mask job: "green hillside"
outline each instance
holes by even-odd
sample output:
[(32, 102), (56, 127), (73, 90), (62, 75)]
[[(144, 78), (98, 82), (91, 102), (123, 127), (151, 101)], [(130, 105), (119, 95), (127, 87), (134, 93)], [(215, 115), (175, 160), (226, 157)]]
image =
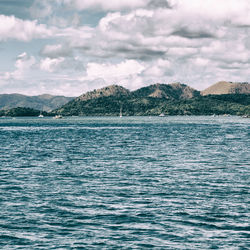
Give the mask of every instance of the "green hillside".
[[(60, 114), (64, 116), (119, 116), (121, 109), (123, 116), (157, 116), (161, 114), (170, 115), (211, 115), (215, 114), (220, 115), (227, 114), (244, 116), (242, 115), (250, 116), (250, 95), (237, 93), (208, 95), (201, 95), (200, 92), (184, 84), (175, 83), (173, 84), (156, 84), (141, 88), (134, 91), (130, 91), (121, 86), (115, 85), (108, 86), (101, 89), (88, 92), (70, 101), (58, 108), (44, 115), (51, 115)], [(0, 110), (0, 116), (37, 116), (41, 113), (40, 108), (20, 107)], [(57, 98), (49, 95), (42, 95), (43, 105), (48, 105), (53, 100)], [(18, 94), (16, 103), (20, 103)], [(11, 106), (11, 101), (5, 104)], [(247, 89), (249, 87), (245, 84)]]
[[(84, 94), (57, 109), (53, 112), (67, 116), (75, 115), (80, 116), (118, 116), (122, 107), (122, 114), (126, 116), (139, 115), (159, 115), (163, 113), (167, 115), (209, 115), (216, 114), (220, 115), (224, 114), (239, 115), (250, 115), (250, 95), (244, 94), (211, 95), (201, 96), (199, 92), (183, 84), (172, 84), (168, 85), (164, 84), (156, 84), (131, 92), (122, 88), (122, 93), (116, 92), (119, 88), (115, 85), (109, 86), (105, 88), (94, 92), (99, 94), (98, 95), (87, 92), (88, 99)], [(116, 91), (112, 90), (114, 87)]]
[(18, 108), (14, 108), (7, 110), (0, 110), (0, 118), (1, 116), (14, 117), (24, 117), (24, 116), (28, 117), (39, 116), (41, 114), (46, 115), (46, 116), (50, 115), (50, 114), (44, 111), (42, 113), (41, 111), (30, 108), (20, 107), (16, 107)]

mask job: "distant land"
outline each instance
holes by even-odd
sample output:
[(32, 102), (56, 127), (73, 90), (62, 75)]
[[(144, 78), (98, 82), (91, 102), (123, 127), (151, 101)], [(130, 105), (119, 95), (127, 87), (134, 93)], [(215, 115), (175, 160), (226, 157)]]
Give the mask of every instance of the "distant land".
[[(122, 108), (122, 115), (126, 115), (130, 116), (135, 115), (158, 115), (162, 114), (169, 115), (210, 115), (215, 114), (220, 115), (224, 114), (239, 115), (250, 115), (250, 93), (249, 84), (241, 83), (235, 85), (241, 91), (233, 92), (230, 81), (228, 84), (231, 87), (225, 88), (227, 84), (224, 81), (219, 83), (215, 84), (216, 88), (223, 89), (220, 94), (209, 94), (209, 88), (202, 93), (184, 84), (177, 83), (169, 84), (156, 84), (141, 88), (134, 91), (129, 91), (129, 90), (117, 85), (113, 85), (86, 93), (76, 98), (54, 111), (55, 113), (67, 116), (75, 115), (78, 116), (100, 116), (105, 115), (109, 116), (118, 115)], [(215, 88), (213, 89), (216, 93)], [(221, 87), (222, 84), (224, 88)]]
[(53, 116), (53, 114), (45, 111), (41, 111), (30, 108), (22, 107), (16, 107), (18, 108), (13, 108), (6, 110), (0, 110), (0, 118), (1, 116), (8, 117), (33, 117), (41, 115), (48, 116)]
[[(123, 116), (137, 116), (158, 115), (162, 114), (167, 115), (221, 115), (225, 114), (246, 116), (250, 116), (250, 83), (233, 83), (224, 81), (215, 84), (201, 92), (181, 83), (163, 84), (155, 84), (132, 91), (118, 85), (111, 85), (103, 88), (88, 92), (76, 98), (72, 98), (67, 102), (64, 98), (65, 103), (57, 106), (54, 110), (43, 114), (46, 115), (54, 115), (59, 114), (65, 116), (118, 116), (121, 112)], [(16, 107), (8, 110), (0, 110), (0, 116), (30, 116), (38, 115), (41, 109), (33, 110), (26, 106), (21, 109)], [(43, 99), (43, 105), (49, 107), (47, 103), (53, 98), (48, 98), (47, 101)], [(5, 103), (5, 107), (10, 104)]]
[(0, 110), (2, 109), (6, 110), (18, 107), (23, 107), (30, 108), (43, 111), (50, 111), (55, 109), (65, 104), (71, 100), (75, 98), (76, 97), (55, 96), (47, 94), (40, 95), (36, 96), (29, 96), (18, 94), (0, 94)]
[(238, 83), (222, 81), (213, 85), (202, 91), (201, 92), (202, 95), (212, 95), (229, 94), (250, 94), (250, 84), (246, 82), (244, 83)]

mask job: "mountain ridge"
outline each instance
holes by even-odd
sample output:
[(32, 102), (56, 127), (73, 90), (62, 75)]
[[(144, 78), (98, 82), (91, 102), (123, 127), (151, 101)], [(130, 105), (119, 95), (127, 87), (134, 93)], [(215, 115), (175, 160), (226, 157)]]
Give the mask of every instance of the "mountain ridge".
[(196, 90), (192, 88), (187, 85), (179, 83), (165, 84), (161, 83), (157, 83), (157, 84), (150, 85), (145, 87), (143, 87), (132, 92), (134, 96), (142, 95), (155, 98), (176, 99), (187, 99), (199, 96), (200, 95), (199, 91)]
[(87, 93), (83, 94), (76, 98), (82, 101), (85, 101), (90, 99), (94, 99), (105, 96), (115, 96), (119, 95), (120, 96), (124, 95), (125, 96), (129, 95), (130, 91), (127, 89), (121, 86), (114, 84), (96, 90), (96, 89), (92, 91), (88, 91)]
[[(49, 115), (57, 114), (61, 114), (65, 116), (78, 115), (83, 116), (91, 115), (95, 116), (110, 115), (118, 115), (122, 106), (123, 108), (123, 115), (158, 115), (162, 113), (172, 115), (187, 115), (192, 114), (196, 115), (211, 114), (221, 114), (250, 115), (250, 98), (249, 91), (250, 83), (219, 82), (209, 87), (216, 93), (213, 94), (196, 90), (185, 84), (177, 83), (167, 84), (157, 83), (131, 91), (121, 86), (115, 84), (91, 91), (89, 91), (77, 97), (54, 96), (47, 94), (36, 96), (26, 96), (19, 94), (6, 94), (0, 95), (0, 110), (3, 105), (5, 110), (20, 107), (32, 108), (36, 110), (47, 111), (52, 110)], [(26, 111), (22, 109), (18, 109), (10, 113), (24, 114)], [(28, 111), (28, 114), (34, 112)], [(218, 93), (223, 90), (222, 94)]]
[(129, 91), (129, 90), (117, 85), (112, 85), (96, 90), (88, 92), (72, 100), (58, 109), (54, 110), (55, 113), (67, 116), (74, 115), (86, 116), (90, 115), (94, 116), (111, 115), (118, 115), (122, 106), (124, 115), (158, 115), (161, 113), (172, 115), (178, 115), (193, 114), (197, 115), (208, 114), (225, 114), (225, 113), (242, 115), (243, 114), (250, 114), (250, 95), (244, 94), (240, 97), (239, 94), (217, 95), (219, 96), (209, 95), (202, 96), (200, 92), (184, 84), (177, 83), (169, 84), (159, 84), (159, 83), (140, 88), (134, 91)]
[(0, 94), (0, 110), (5, 110), (18, 107), (24, 107), (31, 108), (44, 111), (49, 111), (57, 108), (65, 104), (71, 100), (75, 98), (73, 97), (58, 96), (54, 96), (49, 94), (45, 94), (34, 96), (29, 96), (16, 93), (12, 94)]

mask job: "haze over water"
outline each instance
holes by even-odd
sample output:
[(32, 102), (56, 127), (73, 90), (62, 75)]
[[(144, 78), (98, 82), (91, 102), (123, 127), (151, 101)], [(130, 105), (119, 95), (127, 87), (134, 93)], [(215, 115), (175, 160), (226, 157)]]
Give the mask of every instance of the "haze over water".
[(85, 117), (54, 120), (50, 118), (0, 118), (0, 249), (76, 249), (80, 248), (113, 249), (246, 249), (250, 248), (249, 238), (250, 224), (249, 165), (249, 128), (250, 120), (236, 117), (148, 117), (98, 118)]

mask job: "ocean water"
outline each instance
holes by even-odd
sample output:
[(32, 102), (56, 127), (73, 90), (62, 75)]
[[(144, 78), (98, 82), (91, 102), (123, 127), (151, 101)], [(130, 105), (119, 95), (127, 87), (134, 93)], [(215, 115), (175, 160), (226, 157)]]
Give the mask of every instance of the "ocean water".
[(49, 118), (0, 118), (0, 249), (250, 249), (250, 143), (249, 130), (250, 120), (237, 117), (192, 117), (106, 117), (68, 118), (57, 120)]

